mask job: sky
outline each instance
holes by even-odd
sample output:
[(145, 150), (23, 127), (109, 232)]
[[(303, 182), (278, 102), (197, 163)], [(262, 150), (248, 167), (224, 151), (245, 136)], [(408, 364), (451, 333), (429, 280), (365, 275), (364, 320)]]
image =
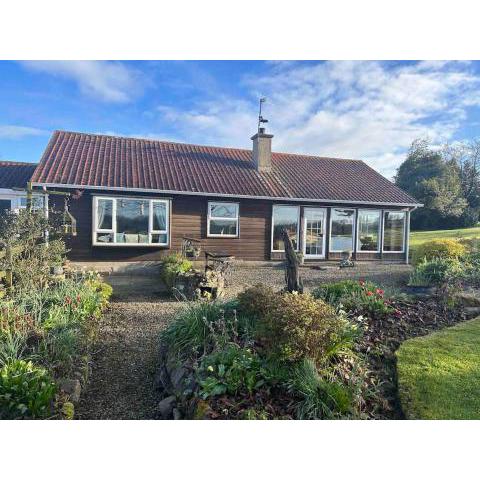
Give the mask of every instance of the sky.
[(251, 148), (251, 136), (257, 131), (258, 99), (265, 96), (264, 117), (268, 119), (267, 130), (274, 135), (273, 151), (362, 159), (390, 179), (404, 159), (410, 145), (415, 138), (429, 138), (434, 145), (480, 137), (480, 62), (402, 61), (381, 62), (369, 61), (123, 61), (0, 61), (0, 160), (38, 162), (54, 129), (167, 140), (205, 145)]

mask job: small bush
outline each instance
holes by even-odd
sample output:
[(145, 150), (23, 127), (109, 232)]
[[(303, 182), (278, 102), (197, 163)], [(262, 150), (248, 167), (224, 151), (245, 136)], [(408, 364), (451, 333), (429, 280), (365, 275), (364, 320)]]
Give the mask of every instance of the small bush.
[(369, 315), (375, 318), (389, 313), (393, 310), (390, 305), (390, 301), (384, 298), (384, 290), (372, 283), (367, 281), (360, 281), (347, 280), (323, 285), (314, 290), (312, 293), (314, 297), (322, 300), (334, 306), (356, 314), (364, 314)]
[(258, 284), (246, 289), (238, 295), (238, 307), (241, 312), (248, 316), (254, 317), (256, 318), (265, 316), (276, 302), (278, 296), (272, 288), (262, 284)]
[(200, 389), (199, 395), (204, 399), (212, 396), (216, 396), (225, 394), (234, 395), (244, 392), (249, 394), (265, 385), (265, 371), (262, 366), (262, 362), (258, 355), (249, 349), (239, 347), (235, 345), (228, 345), (222, 350), (213, 353), (203, 358), (198, 372)]
[(163, 260), (161, 271), (161, 278), (167, 288), (171, 289), (175, 286), (175, 282), (178, 276), (182, 274), (187, 272), (192, 269), (192, 262), (182, 257), (181, 254), (175, 253), (166, 256)]
[(415, 266), (425, 259), (430, 260), (437, 258), (448, 260), (453, 260), (457, 259), (466, 253), (467, 250), (464, 244), (463, 244), (458, 241), (450, 239), (441, 239), (423, 243), (414, 249), (412, 261)]
[(0, 369), (0, 419), (6, 419), (45, 418), (51, 416), (52, 412), (53, 399), (56, 391), (56, 387), (47, 371), (23, 360), (18, 360), (8, 363)]
[(415, 269), (410, 278), (409, 285), (414, 286), (432, 286), (445, 284), (460, 279), (464, 274), (464, 268), (462, 264), (458, 259), (440, 258), (432, 258), (431, 260), (423, 259), (420, 263), (416, 265)]
[(276, 302), (264, 316), (258, 320), (257, 339), (266, 349), (281, 360), (296, 361), (309, 357), (317, 362), (321, 362), (332, 355), (338, 352), (339, 347), (344, 345), (346, 336), (350, 336), (351, 325), (343, 318), (335, 313), (333, 308), (321, 300), (317, 300), (308, 294), (301, 294), (285, 293), (277, 295)]

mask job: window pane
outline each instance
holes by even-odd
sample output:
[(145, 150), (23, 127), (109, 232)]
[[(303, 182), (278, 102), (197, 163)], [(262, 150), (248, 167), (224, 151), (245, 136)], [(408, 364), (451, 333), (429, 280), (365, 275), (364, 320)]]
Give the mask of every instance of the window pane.
[(210, 217), (233, 218), (237, 218), (237, 204), (219, 203), (210, 203)]
[(385, 212), (384, 235), (384, 251), (397, 252), (403, 252), (404, 234), (404, 226), (405, 212)]
[(113, 234), (111, 233), (97, 233), (97, 242), (100, 243), (112, 243), (113, 241)]
[(162, 231), (166, 230), (166, 204), (162, 202), (153, 202), (153, 231)]
[(339, 209), (332, 209), (331, 214), (331, 239), (330, 250), (335, 251), (342, 251), (353, 250), (353, 226), (355, 210)]
[(295, 249), (298, 248), (297, 238), (299, 209), (293, 206), (275, 206), (273, 212), (273, 250), (284, 250), (284, 244), (281, 233), (284, 227), (286, 229)]
[(117, 208), (116, 218), (117, 222), (117, 243), (119, 243), (119, 234), (124, 234), (124, 243), (148, 243), (149, 215), (149, 202), (146, 200), (117, 199), (116, 209)]
[(111, 230), (113, 228), (112, 224), (113, 204), (113, 200), (103, 199), (98, 199), (97, 218), (97, 229)]
[(0, 214), (11, 209), (11, 200), (0, 199)]
[(358, 220), (359, 251), (378, 251), (379, 243), (379, 235), (380, 215), (380, 211), (359, 211)]
[(210, 219), (210, 235), (237, 235), (237, 220), (218, 220)]
[(167, 244), (167, 234), (152, 234), (152, 243), (165, 244)]

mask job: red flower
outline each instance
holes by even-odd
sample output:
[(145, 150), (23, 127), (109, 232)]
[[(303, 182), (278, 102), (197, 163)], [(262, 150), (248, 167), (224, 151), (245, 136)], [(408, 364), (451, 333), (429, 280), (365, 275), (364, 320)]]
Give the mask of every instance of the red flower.
[(384, 290), (377, 288), (376, 291), (377, 294), (381, 296), (383, 296), (384, 292)]
[(68, 305), (72, 303), (72, 301), (71, 297), (67, 296), (65, 298), (65, 303)]
[(77, 303), (79, 303), (81, 299), (80, 295), (78, 294), (76, 298)]
[(373, 292), (371, 291), (367, 291), (366, 295), (368, 296), (372, 296), (373, 294)]

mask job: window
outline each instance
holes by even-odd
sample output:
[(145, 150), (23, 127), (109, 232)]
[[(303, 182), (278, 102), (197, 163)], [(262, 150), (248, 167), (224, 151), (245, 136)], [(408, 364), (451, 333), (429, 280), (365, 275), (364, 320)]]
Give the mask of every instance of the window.
[(272, 232), (272, 251), (284, 252), (284, 244), (282, 236), (282, 231), (285, 227), (296, 251), (298, 249), (298, 240), (299, 218), (300, 210), (298, 206), (293, 206), (273, 205)]
[(11, 210), (11, 200), (4, 199), (0, 199), (0, 214), (4, 212), (9, 212), (7, 211)]
[(358, 215), (358, 242), (357, 251), (374, 252), (378, 252), (380, 247), (379, 237), (380, 235), (380, 222), (381, 212), (373, 210), (359, 210)]
[(383, 252), (394, 252), (401, 253), (404, 251), (405, 229), (405, 220), (406, 216), (404, 211), (384, 211), (384, 231)]
[(93, 245), (138, 246), (147, 246), (168, 245), (168, 236), (169, 224), (168, 220), (169, 204), (168, 200), (133, 198), (94, 197), (93, 204), (94, 212), (93, 219), (94, 223), (93, 240)]
[(208, 202), (207, 236), (212, 237), (238, 237), (238, 232), (239, 206), (237, 203), (214, 202)]
[(332, 208), (331, 211), (330, 234), (330, 251), (334, 252), (353, 251), (353, 238), (354, 224), (355, 210), (351, 209), (338, 209)]

